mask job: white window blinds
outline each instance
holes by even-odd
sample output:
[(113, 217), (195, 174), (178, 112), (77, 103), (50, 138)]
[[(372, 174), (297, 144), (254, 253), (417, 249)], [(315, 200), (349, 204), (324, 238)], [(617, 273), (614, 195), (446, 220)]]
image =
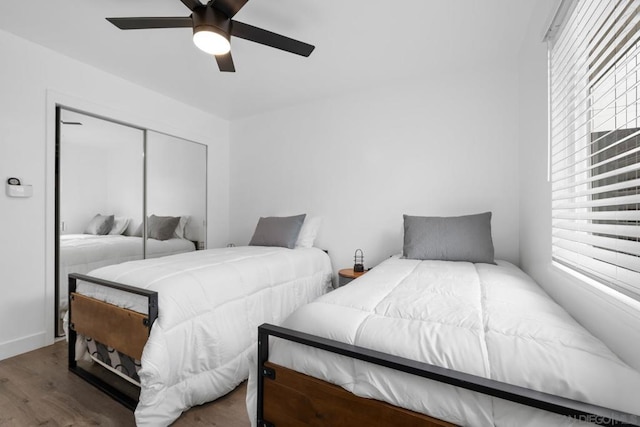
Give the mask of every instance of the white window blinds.
[(552, 193), (552, 256), (554, 260), (640, 300), (640, 122), (638, 105), (640, 92), (640, 0), (576, 0), (569, 8), (561, 27), (549, 42), (550, 110), (550, 150)]

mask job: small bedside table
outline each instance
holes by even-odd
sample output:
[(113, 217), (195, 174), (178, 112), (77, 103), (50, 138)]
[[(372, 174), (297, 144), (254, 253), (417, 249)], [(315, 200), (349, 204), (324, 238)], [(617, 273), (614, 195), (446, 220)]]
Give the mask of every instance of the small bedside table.
[(356, 278), (357, 278), (366, 273), (368, 270), (363, 271), (365, 272), (354, 272), (352, 267), (347, 269), (343, 269), (339, 270), (338, 277), (339, 275), (339, 281), (338, 285), (339, 287), (343, 286), (347, 284)]

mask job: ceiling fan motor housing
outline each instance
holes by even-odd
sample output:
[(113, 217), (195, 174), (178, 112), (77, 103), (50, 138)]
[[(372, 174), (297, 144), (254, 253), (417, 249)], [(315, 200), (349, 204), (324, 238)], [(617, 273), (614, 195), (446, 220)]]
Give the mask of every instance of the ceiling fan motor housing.
[(194, 34), (200, 31), (212, 31), (223, 36), (228, 40), (230, 39), (231, 25), (231, 19), (222, 12), (210, 7), (201, 7), (194, 9), (192, 14), (193, 26), (193, 30)]

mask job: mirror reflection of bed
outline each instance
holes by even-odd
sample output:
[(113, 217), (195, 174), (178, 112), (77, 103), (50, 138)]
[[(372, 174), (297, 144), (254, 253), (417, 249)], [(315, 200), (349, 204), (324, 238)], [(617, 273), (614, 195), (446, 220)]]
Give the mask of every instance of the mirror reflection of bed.
[(206, 146), (173, 136), (59, 108), (58, 183), (56, 194), (58, 209), (57, 221), (58, 231), (56, 276), (57, 302), (56, 312), (58, 337), (64, 335), (61, 321), (68, 307), (68, 274), (73, 273), (86, 273), (96, 268), (138, 259), (159, 257), (206, 248)]

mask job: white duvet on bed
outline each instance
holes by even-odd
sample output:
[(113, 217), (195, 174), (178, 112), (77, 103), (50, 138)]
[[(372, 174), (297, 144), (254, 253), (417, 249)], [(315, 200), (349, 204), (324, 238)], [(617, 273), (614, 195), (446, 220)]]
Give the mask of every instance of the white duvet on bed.
[[(625, 364), (602, 343), (578, 324), (530, 278), (514, 266), (503, 262), (496, 265), (438, 261), (421, 261), (391, 258), (357, 280), (300, 308), (285, 321), (283, 326), (320, 336), (484, 377), (635, 414), (640, 413), (640, 374)], [(572, 425), (574, 420), (388, 369), (272, 338), (270, 353), (270, 361), (339, 385), (357, 395), (384, 401), (460, 425), (479, 426), (531, 426)], [(255, 377), (252, 369), (247, 400), (250, 416), (255, 424)]]
[[(332, 271), (328, 255), (317, 248), (292, 249), (253, 246), (206, 250), (156, 259), (137, 261), (105, 267), (91, 272), (91, 276), (157, 291), (159, 300), (159, 313), (143, 352), (139, 374), (141, 381), (141, 393), (135, 416), (137, 425), (161, 426), (170, 424), (186, 409), (215, 399), (227, 393), (248, 377), (249, 371), (248, 353), (254, 351), (258, 325), (265, 322), (278, 324), (299, 306), (329, 291)], [(123, 293), (96, 287), (90, 283), (79, 282), (77, 292), (145, 313), (147, 307), (137, 299), (125, 298)]]
[[(60, 235), (59, 280), (60, 307), (65, 310), (68, 305), (68, 274), (73, 273), (85, 274), (92, 270), (102, 267), (129, 261), (143, 259), (143, 242), (141, 237), (117, 235), (69, 234), (67, 235)], [(147, 239), (147, 258), (151, 258), (176, 254), (196, 250), (193, 242), (183, 239), (173, 238), (163, 241), (152, 239)]]

